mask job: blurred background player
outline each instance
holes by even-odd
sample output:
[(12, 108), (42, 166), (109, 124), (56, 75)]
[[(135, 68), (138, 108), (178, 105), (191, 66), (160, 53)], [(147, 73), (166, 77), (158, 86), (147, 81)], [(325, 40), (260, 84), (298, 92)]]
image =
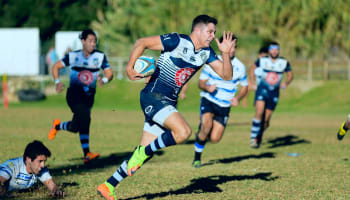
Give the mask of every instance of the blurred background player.
[(343, 122), (340, 127), (337, 133), (337, 136), (338, 140), (342, 140), (346, 133), (350, 127), (350, 115), (348, 115), (348, 117), (347, 121)]
[[(253, 88), (256, 84), (255, 79), (256, 73), (256, 69), (259, 67), (261, 75), (261, 79), (257, 86), (255, 97), (255, 106), (256, 110), (255, 115), (252, 121), (251, 134), (250, 146), (253, 148), (259, 148), (261, 143), (264, 131), (268, 128), (271, 116), (278, 102), (280, 88), (284, 89), (290, 84), (293, 79), (293, 74), (291, 69), (290, 64), (285, 58), (279, 56), (280, 48), (278, 42), (271, 42), (269, 46), (269, 56), (260, 58), (252, 66), (250, 70), (250, 79)], [(287, 75), (285, 82), (282, 82), (283, 75), (284, 71)]]
[[(244, 96), (242, 100), (242, 107), (246, 107), (247, 105), (247, 101), (249, 94), (251, 91), (255, 91), (256, 89), (257, 88), (253, 86), (257, 86), (256, 85), (248, 84), (248, 90), (247, 95)], [(260, 48), (258, 54), (258, 58), (264, 57), (268, 56), (268, 46), (264, 46)], [(260, 76), (257, 71), (258, 70), (255, 70), (256, 78), (256, 79), (260, 78)], [(258, 81), (257, 79), (256, 84), (258, 83)]]
[[(198, 87), (202, 90), (200, 94), (201, 98), (200, 105), (200, 121), (198, 133), (196, 134), (195, 149), (195, 154), (193, 164), (192, 162), (193, 167), (197, 168), (201, 167), (201, 155), (204, 149), (208, 136), (211, 142), (218, 143), (222, 138), (230, 112), (231, 106), (238, 106), (241, 99), (247, 94), (248, 88), (248, 84), (246, 70), (244, 65), (235, 55), (236, 46), (234, 46), (229, 50), (229, 55), (234, 74), (231, 80), (227, 81), (222, 79), (209, 65), (205, 65), (201, 74), (200, 74)], [(242, 86), (239, 93), (236, 97), (235, 95), (238, 89), (238, 85)], [(236, 36), (232, 35), (232, 40), (237, 40)], [(219, 41), (222, 42), (222, 36)], [(222, 59), (220, 55), (218, 59)]]
[[(79, 37), (81, 40), (83, 48), (82, 50), (75, 51), (71, 51), (67, 54), (66, 54), (62, 60), (57, 62), (53, 67), (53, 77), (55, 81), (57, 92), (62, 92), (64, 85), (59, 78), (59, 69), (70, 66), (71, 71), (70, 74), (70, 85), (67, 91), (66, 100), (73, 114), (72, 120), (61, 123), (59, 119), (54, 119), (53, 126), (48, 135), (49, 140), (54, 139), (58, 130), (66, 130), (74, 133), (79, 132), (81, 145), (83, 150), (85, 163), (93, 159), (97, 158), (100, 154), (90, 152), (89, 145), (89, 133), (91, 117), (91, 110), (94, 102), (94, 98), (96, 90), (96, 83), (97, 81), (100, 87), (112, 80), (113, 74), (105, 54), (102, 52), (95, 49), (97, 40), (96, 34), (91, 29), (83, 30)], [(102, 79), (99, 75), (101, 68), (105, 75)]]
[(52, 196), (64, 197), (64, 192), (56, 186), (48, 170), (45, 166), (46, 159), (51, 156), (51, 153), (43, 143), (39, 141), (33, 141), (27, 145), (24, 152), (23, 157), (13, 158), (0, 165), (0, 197), (3, 197), (12, 191), (28, 189), (36, 183), (38, 179), (48, 188)]
[(224, 38), (222, 44), (216, 39), (219, 49), (222, 53), (223, 61), (220, 61), (214, 51), (210, 46), (211, 41), (215, 38), (217, 20), (207, 15), (199, 15), (193, 21), (191, 34), (187, 35), (175, 33), (148, 37), (137, 40), (131, 53), (126, 69), (129, 79), (134, 80), (138, 80), (144, 76), (138, 73), (133, 69), (136, 59), (142, 55), (145, 49), (162, 51), (157, 63), (157, 67), (155, 72), (151, 77), (146, 86), (141, 92), (140, 97), (141, 106), (145, 116), (145, 122), (140, 144), (135, 150), (129, 160), (125, 160), (114, 174), (104, 183), (97, 187), (98, 192), (107, 199), (111, 200), (117, 199), (113, 189), (127, 176), (132, 176), (143, 164), (145, 160), (151, 158), (155, 151), (184, 142), (191, 136), (191, 129), (189, 125), (182, 116), (176, 109), (177, 105), (178, 94), (183, 86), (204, 64), (208, 64), (212, 67), (214, 71), (226, 80), (231, 80), (233, 72), (229, 56), (229, 52), (231, 48), (235, 43), (232, 39), (232, 33), (223, 33)]

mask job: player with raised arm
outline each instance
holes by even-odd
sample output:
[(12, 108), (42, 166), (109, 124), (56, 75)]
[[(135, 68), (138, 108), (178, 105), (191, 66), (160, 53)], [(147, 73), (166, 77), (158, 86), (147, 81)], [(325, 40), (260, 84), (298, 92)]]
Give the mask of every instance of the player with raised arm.
[(125, 160), (114, 174), (105, 182), (97, 188), (98, 192), (104, 197), (109, 200), (116, 200), (114, 189), (127, 175), (132, 176), (143, 164), (145, 160), (151, 157), (157, 150), (182, 143), (190, 137), (192, 129), (176, 109), (178, 95), (183, 85), (200, 69), (203, 64), (208, 64), (212, 67), (214, 71), (226, 80), (231, 80), (233, 74), (229, 56), (229, 51), (235, 43), (232, 39), (232, 33), (223, 33), (223, 42), (216, 41), (221, 52), (223, 61), (220, 61), (210, 45), (211, 41), (215, 38), (217, 20), (207, 15), (199, 15), (193, 21), (191, 35), (173, 33), (157, 36), (146, 37), (137, 40), (130, 56), (126, 69), (129, 79), (134, 80), (138, 80), (144, 75), (136, 73), (133, 67), (137, 58), (141, 56), (145, 49), (156, 50), (162, 52), (157, 62), (157, 67), (146, 86), (141, 92), (140, 99), (141, 106), (145, 116), (145, 122), (140, 144), (135, 150), (129, 159)]
[[(225, 80), (218, 75), (209, 65), (205, 65), (201, 74), (200, 74), (198, 87), (202, 90), (200, 94), (201, 98), (200, 103), (200, 120), (199, 129), (196, 135), (195, 148), (195, 154), (193, 164), (192, 162), (193, 167), (197, 168), (201, 167), (201, 156), (208, 138), (214, 143), (218, 143), (223, 136), (231, 108), (231, 106), (238, 106), (242, 98), (247, 94), (248, 88), (248, 84), (246, 70), (244, 64), (235, 56), (236, 46), (232, 46), (229, 52), (229, 55), (234, 74), (231, 80)], [(240, 92), (236, 95), (239, 85), (241, 86)], [(232, 40), (237, 40), (236, 36), (232, 35)], [(219, 41), (222, 42), (222, 36)], [(184, 93), (183, 89), (182, 93)]]
[[(49, 140), (53, 140), (59, 130), (64, 130), (75, 133), (79, 131), (80, 140), (84, 155), (83, 159), (85, 163), (97, 158), (100, 154), (90, 152), (89, 143), (89, 139), (91, 116), (91, 110), (94, 102), (94, 98), (96, 91), (96, 81), (99, 85), (101, 87), (111, 81), (113, 77), (112, 69), (111, 68), (104, 53), (95, 49), (97, 40), (96, 34), (91, 29), (83, 30), (79, 37), (80, 37), (83, 48), (82, 50), (74, 51), (69, 52), (62, 60), (57, 62), (53, 67), (53, 77), (55, 81), (57, 92), (62, 92), (64, 88), (64, 84), (59, 80), (59, 69), (70, 66), (71, 70), (70, 75), (70, 85), (67, 91), (66, 100), (73, 114), (72, 120), (61, 123), (59, 119), (54, 119), (53, 126), (48, 135)], [(105, 75), (102, 79), (99, 75), (101, 68)]]
[(0, 198), (6, 195), (12, 191), (27, 189), (34, 185), (38, 179), (49, 189), (51, 196), (64, 197), (64, 193), (54, 182), (45, 164), (47, 158), (51, 156), (51, 152), (39, 141), (33, 141), (27, 145), (24, 152), (23, 157), (13, 158), (0, 165)]
[[(250, 81), (253, 86), (256, 85), (255, 79), (257, 74), (256, 69), (260, 69), (259, 75), (261, 75), (259, 83), (258, 82), (255, 97), (255, 106), (256, 110), (255, 115), (252, 121), (251, 134), (250, 146), (253, 148), (259, 148), (262, 141), (262, 137), (264, 132), (268, 127), (273, 112), (278, 102), (280, 88), (284, 89), (290, 84), (293, 79), (293, 74), (291, 69), (290, 64), (285, 58), (279, 56), (280, 48), (278, 42), (271, 42), (268, 49), (269, 53), (269, 57), (262, 57), (258, 59), (255, 63), (250, 69)], [(283, 74), (286, 73), (287, 75), (285, 82), (282, 82)]]

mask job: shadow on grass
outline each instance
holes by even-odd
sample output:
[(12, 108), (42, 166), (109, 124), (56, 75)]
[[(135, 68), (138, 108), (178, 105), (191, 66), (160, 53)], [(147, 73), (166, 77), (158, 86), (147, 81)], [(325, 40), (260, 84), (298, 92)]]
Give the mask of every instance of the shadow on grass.
[[(50, 167), (49, 169), (50, 173), (53, 177), (58, 176), (62, 176), (72, 174), (77, 174), (98, 169), (102, 169), (106, 167), (111, 166), (119, 167), (120, 164), (132, 154), (132, 152), (124, 152), (120, 153), (115, 153), (111, 154), (108, 156), (101, 156), (95, 160), (90, 161), (88, 164), (84, 164), (82, 158), (78, 159), (72, 159), (75, 160), (81, 160), (81, 164), (75, 164), (62, 166), (54, 167)], [(164, 154), (164, 152), (162, 151), (158, 151), (154, 154), (159, 156)]]
[(271, 144), (271, 146), (267, 148), (275, 148), (285, 146), (289, 146), (297, 144), (302, 144), (302, 143), (306, 144), (310, 144), (311, 142), (307, 140), (303, 139), (299, 139), (298, 136), (292, 135), (285, 135), (287, 136), (280, 137), (273, 139), (267, 141), (268, 144)]
[(217, 185), (232, 181), (254, 180), (273, 181), (279, 178), (279, 176), (271, 177), (272, 172), (267, 172), (265, 173), (259, 173), (252, 175), (241, 175), (233, 176), (219, 175), (204, 177), (202, 178), (192, 179), (189, 185), (184, 187), (177, 190), (171, 190), (166, 192), (152, 193), (145, 194), (141, 196), (138, 196), (125, 199), (124, 200), (140, 199), (142, 198), (149, 199), (160, 198), (172, 195), (177, 195), (197, 193), (213, 193), (224, 192)]
[(211, 160), (207, 163), (202, 164), (202, 168), (203, 166), (212, 165), (217, 163), (230, 164), (228, 163), (238, 162), (243, 161), (241, 160), (254, 159), (271, 158), (275, 158), (275, 153), (271, 152), (265, 152), (267, 153), (262, 153), (258, 155), (252, 155), (240, 156), (228, 158), (221, 159)]

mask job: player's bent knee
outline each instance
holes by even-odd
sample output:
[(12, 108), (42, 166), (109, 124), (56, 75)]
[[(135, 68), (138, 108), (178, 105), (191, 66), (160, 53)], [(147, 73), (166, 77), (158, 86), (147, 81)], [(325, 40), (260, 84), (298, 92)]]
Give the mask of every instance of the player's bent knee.
[(190, 127), (185, 127), (179, 130), (174, 131), (174, 136), (177, 143), (181, 143), (185, 141), (191, 136), (192, 130), (191, 131)]

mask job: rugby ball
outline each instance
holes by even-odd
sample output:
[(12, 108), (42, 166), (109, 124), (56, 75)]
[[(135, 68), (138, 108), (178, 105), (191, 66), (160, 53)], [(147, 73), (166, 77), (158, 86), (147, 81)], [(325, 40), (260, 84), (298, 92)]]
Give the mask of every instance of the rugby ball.
[(134, 70), (138, 73), (143, 74), (145, 77), (150, 76), (153, 74), (156, 68), (155, 59), (153, 57), (141, 56), (136, 61), (134, 66)]

